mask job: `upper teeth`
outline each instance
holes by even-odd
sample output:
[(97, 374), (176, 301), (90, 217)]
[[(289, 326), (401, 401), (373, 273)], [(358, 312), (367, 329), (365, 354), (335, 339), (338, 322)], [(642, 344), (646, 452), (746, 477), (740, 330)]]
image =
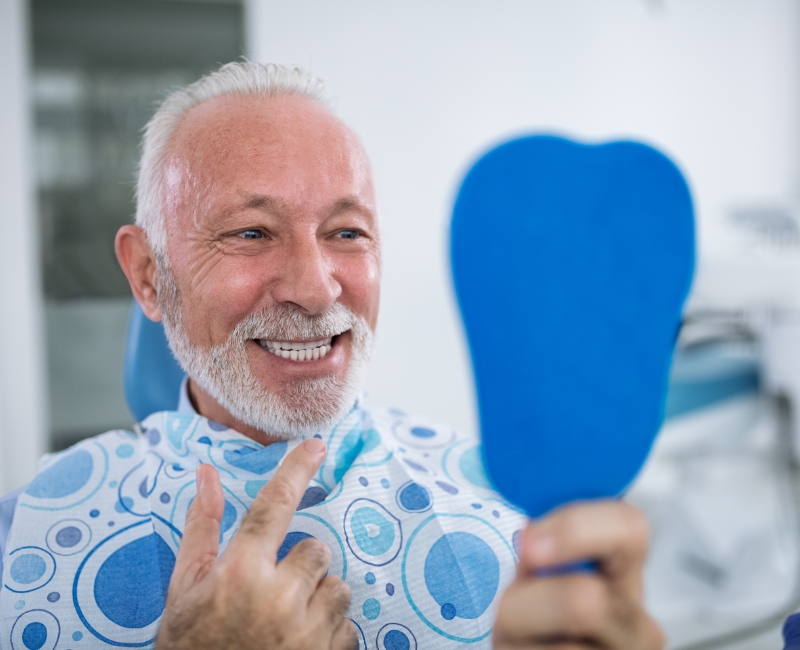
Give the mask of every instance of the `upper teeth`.
[(288, 359), (302, 361), (309, 361), (324, 358), (331, 349), (332, 337), (320, 341), (302, 342), (293, 342), (273, 341), (262, 339), (258, 341), (265, 349), (283, 358)]

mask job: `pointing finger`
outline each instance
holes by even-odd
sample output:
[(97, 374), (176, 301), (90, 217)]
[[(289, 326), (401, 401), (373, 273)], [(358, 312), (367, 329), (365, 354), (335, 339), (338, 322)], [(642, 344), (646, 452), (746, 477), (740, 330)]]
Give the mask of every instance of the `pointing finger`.
[(287, 455), (275, 474), (260, 491), (244, 519), (236, 536), (232, 539), (228, 552), (241, 546), (257, 542), (262, 552), (266, 551), (274, 560), (305, 490), (324, 459), (326, 448), (324, 443), (318, 438), (312, 438), (303, 442)]
[(175, 580), (182, 581), (187, 579), (192, 583), (203, 577), (217, 558), (219, 547), (219, 530), (224, 508), (224, 496), (217, 471), (211, 465), (201, 464), (196, 471), (197, 493), (188, 511), (174, 571)]

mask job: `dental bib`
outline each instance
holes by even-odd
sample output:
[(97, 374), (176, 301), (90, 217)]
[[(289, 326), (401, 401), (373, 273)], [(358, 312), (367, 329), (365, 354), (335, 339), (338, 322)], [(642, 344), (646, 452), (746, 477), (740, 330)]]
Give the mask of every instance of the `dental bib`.
[[(257, 494), (298, 441), (276, 443), (266, 447), (203, 417), (163, 411), (146, 418), (137, 434), (120, 430), (106, 433), (43, 459), (41, 470), (18, 500), (4, 562), (3, 586), (0, 592), (0, 647), (4, 650), (51, 650), (55, 648), (151, 648), (154, 644), (188, 509), (196, 493), (195, 470), (202, 463), (212, 463), (219, 472), (226, 497), (220, 537), (223, 553)], [(396, 410), (371, 414), (358, 404), (336, 428), (320, 435), (329, 447), (326, 460), (307, 489), (278, 555), (281, 560), (297, 542), (312, 536), (327, 544), (334, 556), (328, 573), (343, 578), (353, 590), (349, 617), (357, 624), (361, 649), (398, 650), (450, 649), (465, 645), (489, 649), (491, 630), (501, 593), (516, 573), (516, 543), (525, 518), (497, 497), (483, 473), (480, 448), (474, 441)]]

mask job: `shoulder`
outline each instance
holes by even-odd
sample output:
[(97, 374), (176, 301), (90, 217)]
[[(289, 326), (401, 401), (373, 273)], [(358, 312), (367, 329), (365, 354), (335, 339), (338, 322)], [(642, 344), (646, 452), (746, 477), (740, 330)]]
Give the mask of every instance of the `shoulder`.
[(370, 413), (380, 434), (392, 447), (399, 461), (418, 477), (426, 476), (435, 481), (437, 486), (451, 494), (456, 494), (462, 491), (479, 494), (485, 497), (498, 497), (485, 472), (481, 445), (477, 436), (464, 433), (425, 417), (421, 417), (396, 408), (374, 409)]
[(477, 436), (459, 431), (447, 425), (426, 417), (410, 413), (402, 409), (394, 407), (387, 408), (370, 408), (368, 414), (377, 429), (383, 433), (387, 433), (397, 442), (413, 448), (424, 449), (429, 449), (446, 447), (456, 442), (463, 441), (478, 442)]
[(6, 543), (13, 519), (16, 506), (19, 496), (25, 491), (26, 485), (1, 497), (0, 498), (0, 567), (2, 567), (2, 557), (4, 554)]
[(62, 451), (43, 456), (39, 463), (39, 472), (19, 497), (21, 503), (30, 500), (59, 500), (86, 490), (92, 492), (89, 486), (102, 482), (107, 473), (111, 462), (123, 459), (135, 459), (141, 455), (140, 436), (130, 431), (116, 430), (85, 439)]
[(133, 454), (140, 439), (139, 435), (132, 430), (111, 430), (104, 433), (86, 438), (63, 450), (57, 452), (46, 454), (39, 460), (39, 473), (52, 466), (66, 461), (70, 463), (78, 462), (86, 454), (93, 455), (97, 449), (103, 450), (99, 453), (112, 453), (120, 457)]
[(6, 511), (10, 507), (13, 511), (13, 505), (8, 506), (15, 503), (19, 495), (25, 490), (26, 486), (22, 486), (24, 487), (19, 488), (0, 497), (0, 519), (1, 521)]
[(524, 525), (524, 513), (507, 501), (497, 492), (485, 470), (481, 445), (477, 436), (466, 434), (429, 418), (417, 416), (396, 408), (369, 410), (376, 429), (391, 451), (381, 475), (370, 467), (373, 463), (362, 462), (353, 466), (369, 481), (361, 485), (381, 485), (393, 494), (394, 502), (401, 511), (424, 513), (431, 507), (437, 516), (449, 516), (482, 520), (501, 531), (510, 540), (514, 533)]

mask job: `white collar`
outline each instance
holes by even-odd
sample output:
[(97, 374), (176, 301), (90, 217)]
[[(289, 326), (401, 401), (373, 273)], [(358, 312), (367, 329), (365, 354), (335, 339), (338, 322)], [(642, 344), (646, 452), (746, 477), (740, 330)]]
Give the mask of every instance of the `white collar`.
[(189, 376), (185, 375), (180, 387), (177, 407), (176, 412), (194, 415), (199, 415), (193, 405), (190, 398), (188, 386)]

